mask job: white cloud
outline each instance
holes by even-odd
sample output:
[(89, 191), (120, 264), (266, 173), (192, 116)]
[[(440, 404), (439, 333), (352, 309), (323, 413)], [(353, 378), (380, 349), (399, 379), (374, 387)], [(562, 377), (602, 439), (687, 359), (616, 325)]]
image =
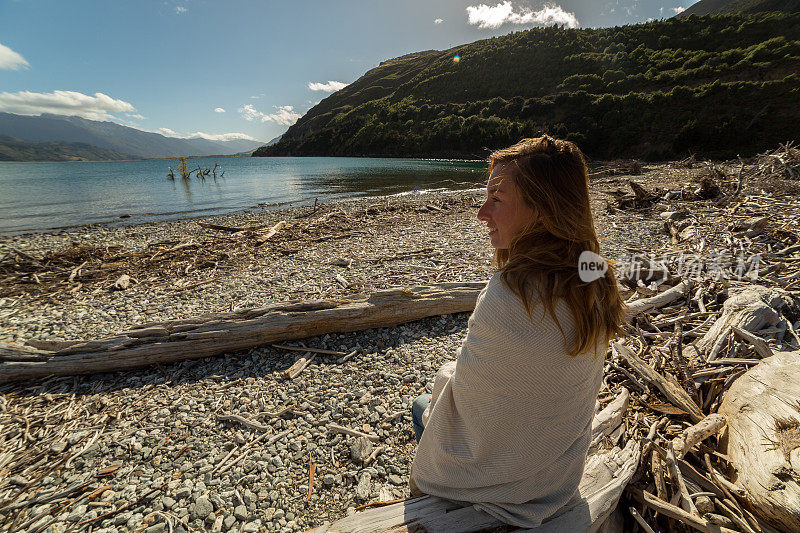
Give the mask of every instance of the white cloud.
[(289, 126), (295, 123), (302, 115), (294, 111), (292, 106), (274, 106), (278, 111), (272, 114), (268, 114), (258, 111), (252, 104), (247, 104), (237, 110), (245, 120), (250, 121), (260, 120), (262, 122), (274, 122), (281, 125)]
[(437, 18), (434, 20), (434, 24), (441, 24), (443, 23), (443, 19), (439, 18)]
[(199, 131), (186, 135), (180, 134), (171, 129), (162, 127), (155, 131), (167, 137), (186, 139), (191, 139), (200, 138), (215, 141), (225, 141), (243, 139), (256, 141), (258, 140), (244, 133), (235, 132), (220, 134), (211, 134)]
[(672, 10), (675, 14), (677, 14), (681, 13), (686, 10), (686, 8), (682, 6), (676, 6), (678, 7), (673, 7)]
[(183, 14), (187, 11), (187, 8), (183, 6), (176, 6), (175, 10), (176, 14), (180, 15)]
[(258, 95), (253, 95), (249, 97), (252, 99), (258, 99), (263, 97), (264, 95), (265, 97), (265, 93), (262, 93)]
[(0, 69), (11, 70), (17, 70), (20, 68), (29, 68), (30, 66), (23, 56), (8, 47), (7, 47), (0, 43)]
[(0, 111), (25, 115), (37, 115), (45, 113), (80, 116), (92, 120), (107, 120), (115, 118), (111, 113), (135, 113), (135, 108), (130, 103), (116, 99), (99, 92), (92, 96), (78, 92), (57, 90), (51, 93), (38, 93), (27, 91), (22, 91), (15, 93), (4, 92), (0, 93)]
[(224, 113), (227, 111), (224, 108), (218, 107), (214, 109), (215, 114), (216, 113)]
[(244, 133), (232, 132), (234, 133), (214, 134), (210, 134), (202, 132), (195, 132), (188, 135), (187, 138), (200, 138), (217, 141), (224, 141), (244, 139), (247, 140), (257, 141), (258, 140)]
[(132, 118), (140, 120), (144, 120), (147, 118), (139, 114), (134, 114), (126, 113), (126, 116)]
[(563, 24), (570, 28), (576, 28), (580, 26), (575, 14), (566, 11), (558, 5), (546, 4), (542, 9), (535, 11), (524, 7), (516, 11), (510, 0), (506, 0), (493, 7), (483, 4), (467, 7), (468, 19), (469, 24), (476, 25), (480, 28), (498, 28), (506, 23), (517, 24), (537, 24), (542, 25)]
[(347, 86), (348, 84), (336, 81), (330, 81), (330, 79), (327, 83), (315, 82), (308, 82), (308, 88), (313, 91), (322, 91), (330, 93), (335, 92)]

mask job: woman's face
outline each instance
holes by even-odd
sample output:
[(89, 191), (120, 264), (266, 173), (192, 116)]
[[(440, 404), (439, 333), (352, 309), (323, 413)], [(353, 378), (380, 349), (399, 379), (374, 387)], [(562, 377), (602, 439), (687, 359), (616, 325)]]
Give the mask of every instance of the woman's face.
[(489, 229), (489, 236), (492, 246), (497, 249), (507, 249), (511, 242), (512, 238), (519, 234), (523, 229), (534, 217), (534, 210), (524, 202), (513, 182), (511, 171), (513, 164), (508, 162), (495, 165), (490, 176), (487, 186), (487, 199), (478, 211), (478, 219), (486, 223)]

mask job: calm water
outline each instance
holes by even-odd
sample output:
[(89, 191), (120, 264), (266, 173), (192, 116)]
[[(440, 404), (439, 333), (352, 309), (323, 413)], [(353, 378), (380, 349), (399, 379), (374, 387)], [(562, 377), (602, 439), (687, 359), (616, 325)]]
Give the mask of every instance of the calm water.
[[(316, 198), (321, 202), (335, 198), (393, 194), (438, 188), (457, 189), (475, 187), (486, 179), (486, 163), (477, 161), (349, 158), (238, 158), (200, 158), (187, 160), (188, 168), (213, 167), (215, 161), (221, 165), (225, 177), (215, 180), (210, 176), (202, 182), (193, 176), (187, 183), (177, 177), (173, 182), (165, 177), (169, 166), (176, 169), (178, 160), (48, 163), (0, 162), (0, 233), (7, 234), (46, 230), (93, 223), (137, 223), (168, 219), (229, 213), (266, 204), (272, 207), (313, 203)], [(131, 218), (120, 219), (123, 214)]]

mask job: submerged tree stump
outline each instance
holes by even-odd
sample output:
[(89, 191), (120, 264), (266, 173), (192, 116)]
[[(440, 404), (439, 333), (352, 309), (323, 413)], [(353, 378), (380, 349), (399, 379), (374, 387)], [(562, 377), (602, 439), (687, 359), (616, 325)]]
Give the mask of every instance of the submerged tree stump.
[(764, 360), (735, 381), (727, 393), (719, 411), (727, 419), (727, 453), (737, 471), (731, 481), (746, 490), (746, 498), (753, 512), (768, 522), (785, 531), (800, 531), (800, 351), (778, 353)]

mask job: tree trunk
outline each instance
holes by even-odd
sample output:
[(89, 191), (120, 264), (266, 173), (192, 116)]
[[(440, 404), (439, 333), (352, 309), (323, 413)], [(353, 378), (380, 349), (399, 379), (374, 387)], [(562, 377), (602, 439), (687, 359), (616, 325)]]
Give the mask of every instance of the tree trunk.
[(727, 424), (727, 453), (737, 471), (731, 480), (746, 491), (746, 498), (754, 513), (768, 522), (785, 531), (800, 531), (800, 378), (800, 351), (792, 352), (779, 352), (761, 362), (734, 382), (719, 409), (719, 413), (726, 417)]
[(169, 363), (249, 349), (261, 345), (336, 332), (347, 332), (379, 327), (387, 327), (432, 316), (472, 311), (479, 293), (485, 286), (485, 282), (452, 283), (379, 291), (367, 297), (273, 304), (267, 307), (164, 322), (152, 322), (107, 338), (93, 341), (61, 344), (56, 351), (32, 350), (28, 347), (0, 346), (0, 383), (52, 375), (67, 375), (124, 370), (160, 363)]

